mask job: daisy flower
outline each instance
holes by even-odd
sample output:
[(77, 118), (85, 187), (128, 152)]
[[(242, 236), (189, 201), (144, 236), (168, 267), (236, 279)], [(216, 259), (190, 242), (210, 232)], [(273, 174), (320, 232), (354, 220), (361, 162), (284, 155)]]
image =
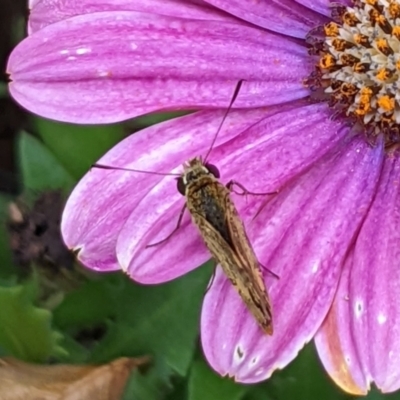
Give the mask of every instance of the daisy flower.
[[(253, 192), (269, 192), (279, 189), (253, 222), (252, 217), (266, 199), (234, 197), (260, 262), (280, 276), (278, 280), (264, 273), (274, 307), (274, 335), (268, 338), (261, 330), (219, 268), (205, 297), (201, 318), (201, 337), (206, 358), (217, 372), (245, 383), (259, 382), (287, 365), (307, 342), (314, 339), (322, 363), (335, 382), (347, 392), (365, 395), (372, 382), (384, 393), (400, 388), (400, 302), (397, 297), (400, 280), (400, 259), (399, 138), (400, 2), (395, 0), (342, 0), (340, 4), (324, 0), (271, 0), (267, 1), (225, 0), (189, 1), (178, 0), (92, 1), (31, 0), (30, 35), (16, 47), (9, 60), (10, 92), (28, 110), (49, 118), (78, 123), (104, 123), (118, 121), (154, 111), (194, 109), (198, 112), (144, 129), (115, 146), (99, 162), (106, 165), (150, 171), (180, 173), (183, 161), (206, 153), (238, 80), (245, 80), (208, 160), (220, 168), (223, 183), (235, 178)], [(93, 169), (78, 183), (66, 206), (61, 227), (67, 246), (79, 251), (79, 259), (90, 268), (103, 272), (122, 268), (133, 279), (142, 283), (161, 283), (182, 275), (204, 263), (210, 257), (188, 215), (172, 238), (159, 246), (145, 247), (166, 237), (174, 228), (183, 201), (171, 177), (116, 170)]]

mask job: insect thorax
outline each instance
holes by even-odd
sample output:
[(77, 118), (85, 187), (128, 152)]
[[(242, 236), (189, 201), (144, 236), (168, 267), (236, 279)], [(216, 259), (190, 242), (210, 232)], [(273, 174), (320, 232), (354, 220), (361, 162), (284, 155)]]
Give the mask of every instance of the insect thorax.
[(225, 199), (227, 189), (211, 174), (204, 174), (199, 176), (194, 180), (187, 184), (186, 195), (188, 208), (191, 214), (196, 214), (201, 216), (204, 218), (219, 232), (226, 242), (231, 243), (231, 239), (229, 234), (226, 220)]
[(194, 158), (184, 165), (183, 182), (186, 186), (196, 181), (201, 179), (201, 178), (210, 176), (210, 172), (209, 171), (203, 163), (200, 158)]

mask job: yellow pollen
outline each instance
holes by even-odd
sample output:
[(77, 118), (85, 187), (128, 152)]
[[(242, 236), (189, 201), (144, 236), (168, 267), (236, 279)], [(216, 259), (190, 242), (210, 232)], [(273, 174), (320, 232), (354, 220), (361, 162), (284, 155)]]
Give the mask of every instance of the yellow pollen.
[(317, 100), (326, 100), (331, 108), (348, 117), (350, 121), (364, 127), (367, 136), (375, 138), (382, 133), (385, 137), (385, 144), (389, 146), (396, 145), (400, 148), (400, 0), (352, 0), (353, 5), (342, 5), (340, 0), (331, 1), (338, 4), (333, 5), (332, 21), (324, 26), (323, 33), (320, 29), (310, 32), (309, 49), (310, 56), (317, 56), (316, 69), (305, 82)]
[(354, 113), (359, 116), (365, 116), (371, 108), (369, 103), (361, 103), (357, 109), (355, 109)]
[(386, 95), (385, 95), (378, 98), (377, 102), (379, 106), (380, 107), (386, 112), (390, 112), (394, 111), (395, 105), (395, 99), (390, 97)]
[(352, 96), (357, 93), (357, 89), (356, 86), (350, 83), (343, 83), (341, 86), (341, 91), (343, 95), (348, 96)]
[(386, 21), (385, 17), (375, 9), (371, 9), (369, 14), (371, 21), (379, 24), (380, 25), (384, 25)]
[(344, 51), (346, 48), (351, 47), (351, 44), (350, 44), (346, 41), (342, 39), (336, 39), (338, 38), (334, 39), (333, 38), (332, 45), (335, 49), (335, 50), (340, 51)]
[(319, 64), (320, 68), (324, 69), (328, 69), (336, 65), (334, 57), (330, 54), (325, 54), (320, 60)]
[(367, 71), (368, 71), (368, 64), (358, 63), (354, 65), (353, 70), (354, 72), (359, 73), (363, 73)]
[(350, 54), (342, 54), (340, 58), (340, 60), (344, 66), (352, 66), (356, 65), (359, 61), (356, 57)]
[(387, 41), (385, 38), (381, 38), (376, 40), (376, 44), (378, 48), (382, 53), (387, 54), (389, 50), (391, 50)]
[(371, 109), (371, 105), (370, 102), (372, 95), (372, 90), (369, 88), (365, 88), (361, 89), (361, 94), (359, 100), (358, 107), (355, 111), (355, 114), (359, 116), (363, 116), (367, 114)]
[(371, 88), (367, 87), (363, 87), (365, 88), (362, 88), (360, 92), (361, 94), (361, 96), (365, 96), (369, 98), (371, 97), (373, 93)]
[(383, 16), (385, 15), (380, 14), (377, 19), (377, 21), (380, 25), (384, 25), (387, 21), (385, 17)]
[(392, 18), (395, 19), (400, 17), (400, 4), (399, 4), (396, 2), (391, 2), (391, 3), (389, 6), (389, 13)]
[(379, 69), (376, 75), (376, 78), (381, 81), (385, 81), (390, 78), (391, 74), (389, 70), (385, 68)]
[(379, 17), (379, 15), (380, 15), (378, 11), (374, 9), (372, 9), (372, 11), (371, 9), (369, 13), (370, 19), (374, 22), (376, 22)]
[(361, 45), (365, 47), (370, 47), (370, 44), (367, 36), (360, 34), (355, 34), (353, 37), (355, 43)]
[(357, 18), (355, 14), (350, 12), (345, 12), (342, 18), (345, 25), (346, 24), (350, 26), (350, 27), (354, 27), (360, 22)]
[(394, 28), (393, 26), (392, 34), (398, 39), (400, 39), (400, 28), (399, 26), (395, 26)]
[(335, 37), (339, 35), (339, 29), (337, 24), (333, 22), (331, 22), (324, 26), (324, 32), (327, 37)]

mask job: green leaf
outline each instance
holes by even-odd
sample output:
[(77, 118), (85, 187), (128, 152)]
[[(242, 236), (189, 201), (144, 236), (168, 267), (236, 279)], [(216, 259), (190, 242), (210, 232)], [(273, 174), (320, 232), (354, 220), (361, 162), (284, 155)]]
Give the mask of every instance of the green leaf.
[(54, 322), (56, 326), (62, 329), (73, 327), (78, 328), (98, 323), (103, 321), (114, 315), (120, 290), (117, 286), (112, 284), (111, 280), (107, 277), (103, 277), (94, 281), (89, 281), (76, 290), (66, 294), (64, 300), (54, 311)]
[(368, 393), (369, 394), (361, 399), (365, 400), (400, 400), (400, 391), (397, 391), (393, 393), (385, 394), (384, 394), (380, 392), (375, 388), (374, 388)]
[(165, 364), (166, 363), (159, 359), (152, 362), (152, 366), (143, 372), (137, 369), (135, 369), (126, 386), (122, 400), (164, 400), (173, 389), (171, 381), (173, 374), (172, 369)]
[(26, 133), (21, 133), (18, 139), (18, 150), (24, 188), (36, 191), (50, 189), (63, 188), (67, 190), (71, 189), (74, 184), (74, 180), (64, 167), (60, 165), (55, 157), (42, 143), (32, 136)]
[(8, 233), (6, 227), (6, 222), (8, 219), (8, 205), (11, 200), (8, 196), (0, 195), (0, 278), (5, 279), (15, 274), (16, 273), (15, 268), (12, 261), (12, 257)]
[(120, 141), (125, 135), (122, 124), (104, 125), (78, 125), (58, 122), (37, 117), (34, 120), (35, 126), (39, 136), (57, 158), (72, 175), (76, 179), (82, 178), (80, 177), (89, 170), (92, 164), (114, 145)]
[(388, 394), (383, 394), (374, 388), (364, 397), (354, 396), (343, 391), (337, 386), (333, 382), (325, 371), (319, 360), (313, 343), (310, 343), (303, 349), (295, 360), (285, 369), (274, 374), (271, 379), (266, 382), (256, 386), (249, 397), (246, 396), (245, 400), (266, 400), (266, 394), (271, 395), (271, 399), (278, 400), (301, 400), (305, 399), (344, 400), (353, 400), (361, 398), (367, 400), (400, 400), (400, 392)]
[(0, 82), (0, 98), (4, 98), (9, 97), (8, 95), (8, 91), (7, 84), (3, 82)]
[(202, 301), (211, 272), (210, 268), (203, 266), (179, 279), (166, 284), (153, 286), (141, 286), (127, 280), (125, 289), (120, 294), (115, 323), (111, 326), (107, 335), (93, 354), (93, 361), (105, 361), (120, 356), (134, 356), (148, 354), (164, 358), (169, 366), (180, 375), (185, 375), (192, 359), (199, 330), (199, 314)]
[(206, 363), (203, 359), (200, 358), (195, 360), (192, 366), (189, 378), (188, 389), (189, 393), (188, 400), (201, 400), (205, 399), (210, 400), (241, 400), (248, 389), (248, 386), (237, 384), (228, 378), (223, 378), (214, 372)]
[(129, 121), (129, 125), (132, 125), (136, 130), (143, 129), (150, 126), (175, 118), (193, 113), (193, 111), (174, 111), (172, 112), (151, 113), (145, 115), (139, 116)]
[(58, 356), (58, 361), (65, 363), (71, 363), (86, 364), (91, 352), (87, 348), (80, 344), (75, 340), (67, 333), (63, 332), (63, 337), (59, 344), (63, 348), (64, 352)]
[[(260, 384), (252, 386), (246, 394), (243, 399), (244, 400), (277, 400), (281, 398), (271, 395), (271, 390), (269, 390), (265, 383), (264, 384)], [(315, 400), (313, 399), (306, 399), (309, 400)], [(317, 400), (321, 400), (319, 399), (314, 399)], [(287, 399), (283, 399), (281, 400), (285, 400)]]
[(318, 358), (313, 344), (309, 344), (304, 348), (290, 365), (281, 371), (276, 371), (270, 379), (264, 383), (257, 385), (253, 388), (254, 396), (246, 396), (246, 400), (256, 398), (262, 398), (257, 394), (262, 393), (270, 395), (272, 399), (281, 400), (296, 400), (313, 399), (336, 400), (348, 400), (354, 398), (345, 393), (338, 388), (329, 377), (324, 370)]
[(0, 347), (6, 350), (10, 354), (25, 361), (44, 362), (49, 356), (61, 354), (62, 350), (58, 345), (61, 335), (51, 329), (51, 314), (49, 311), (35, 307), (33, 304), (36, 297), (36, 283), (31, 282), (24, 285), (9, 287), (0, 287)]

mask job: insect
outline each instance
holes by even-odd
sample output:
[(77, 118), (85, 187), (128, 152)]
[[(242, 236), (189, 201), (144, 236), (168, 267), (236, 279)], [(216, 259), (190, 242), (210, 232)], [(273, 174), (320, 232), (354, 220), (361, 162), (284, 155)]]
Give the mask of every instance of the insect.
[[(237, 182), (231, 181), (225, 186), (219, 180), (220, 174), (216, 166), (206, 162), (211, 151), (228, 112), (237, 96), (243, 81), (239, 81), (227, 110), (223, 118), (207, 154), (205, 158), (197, 157), (191, 159), (183, 165), (184, 172), (177, 178), (177, 187), (179, 192), (186, 197), (186, 202), (180, 213), (176, 228), (164, 240), (148, 245), (147, 247), (157, 246), (169, 239), (180, 226), (186, 207), (190, 214), (193, 222), (214, 259), (220, 264), (224, 272), (237, 291), (249, 310), (265, 333), (272, 335), (273, 327), (272, 305), (264, 282), (260, 264), (257, 258), (246, 233), (243, 223), (231, 198), (231, 194), (234, 186), (238, 186), (244, 194), (266, 195), (271, 193), (252, 193)], [(113, 169), (112, 167), (96, 164), (95, 167)]]
[[(193, 158), (184, 165), (184, 173), (178, 180), (178, 191), (186, 196), (186, 206), (206, 245), (213, 257), (221, 266), (226, 275), (236, 289), (251, 313), (264, 331), (271, 336), (273, 332), (272, 315), (272, 306), (264, 283), (260, 264), (248, 238), (242, 221), (230, 196), (233, 185), (239, 184), (231, 180), (226, 187), (219, 180), (219, 171), (215, 166), (205, 163), (199, 158)], [(247, 191), (240, 185), (243, 190)]]

